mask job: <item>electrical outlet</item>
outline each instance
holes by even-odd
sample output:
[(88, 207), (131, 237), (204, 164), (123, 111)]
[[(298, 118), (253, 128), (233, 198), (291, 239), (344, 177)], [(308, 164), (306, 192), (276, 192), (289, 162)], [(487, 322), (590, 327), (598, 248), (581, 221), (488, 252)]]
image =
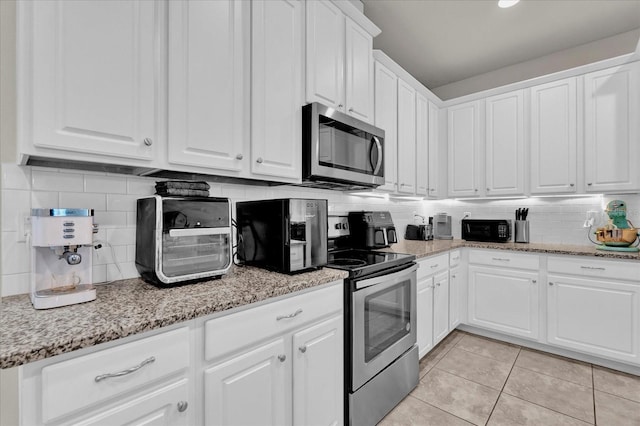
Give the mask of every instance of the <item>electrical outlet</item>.
[(31, 216), (27, 215), (19, 214), (17, 220), (18, 230), (16, 240), (18, 242), (26, 242), (27, 236), (31, 231)]

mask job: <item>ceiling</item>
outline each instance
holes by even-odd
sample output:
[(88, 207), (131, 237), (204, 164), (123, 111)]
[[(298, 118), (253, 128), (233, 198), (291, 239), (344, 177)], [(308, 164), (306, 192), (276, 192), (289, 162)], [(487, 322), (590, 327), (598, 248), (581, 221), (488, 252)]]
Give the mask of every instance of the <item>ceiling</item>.
[[(497, 6), (497, 0), (363, 0), (365, 15), (381, 28), (382, 33), (374, 39), (374, 48), (382, 50), (429, 89), (433, 89), (499, 69), (640, 28), (640, 0), (524, 0), (509, 9), (502, 9)], [(627, 52), (634, 51), (636, 39)]]

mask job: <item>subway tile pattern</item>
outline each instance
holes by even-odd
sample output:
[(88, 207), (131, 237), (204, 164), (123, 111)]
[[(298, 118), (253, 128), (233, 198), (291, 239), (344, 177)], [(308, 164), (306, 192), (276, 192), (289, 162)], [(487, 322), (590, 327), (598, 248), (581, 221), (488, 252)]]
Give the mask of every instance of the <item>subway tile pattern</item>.
[[(100, 256), (110, 260), (109, 245), (117, 251), (135, 252), (135, 199), (154, 194), (156, 178), (40, 167), (21, 166), (11, 163), (0, 163), (2, 198), (1, 227), (2, 237), (2, 276), (1, 297), (29, 292), (29, 279), (24, 279), (30, 270), (30, 249), (21, 232), (20, 221), (34, 208), (75, 207), (94, 208), (96, 221), (102, 230), (96, 239), (105, 243)], [(390, 199), (366, 198), (336, 191), (314, 189), (291, 186), (275, 186), (269, 187), (209, 182), (211, 196), (229, 197), (233, 202), (266, 198), (300, 197), (324, 198), (329, 201), (329, 214), (341, 214), (355, 210), (390, 210), (401, 239), (407, 224), (416, 222), (415, 214), (427, 217), (439, 212), (446, 212), (452, 216), (454, 238), (460, 238), (460, 222), (465, 212), (471, 212), (471, 218), (502, 218), (513, 219), (515, 208), (530, 207), (531, 243), (588, 244), (586, 229), (582, 227), (586, 211), (595, 210), (603, 221), (603, 208), (610, 199), (621, 198), (628, 203), (628, 218), (640, 227), (640, 195), (622, 195), (614, 197), (554, 198), (534, 198), (511, 200), (472, 200), (405, 201)], [(137, 278), (133, 256), (128, 255), (120, 265), (105, 260), (93, 265), (94, 282), (116, 279)]]
[(493, 426), (586, 425), (640, 425), (640, 377), (545, 353), (455, 330), (420, 361), (420, 381), (417, 387), (381, 421), (379, 425), (416, 425), (420, 424), (449, 425), (468, 424)]

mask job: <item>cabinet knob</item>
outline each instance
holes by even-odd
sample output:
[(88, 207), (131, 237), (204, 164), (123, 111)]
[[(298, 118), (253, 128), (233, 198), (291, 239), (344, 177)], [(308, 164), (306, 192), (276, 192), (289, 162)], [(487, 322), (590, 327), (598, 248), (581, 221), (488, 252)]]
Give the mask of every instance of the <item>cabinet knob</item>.
[(436, 287), (437, 285), (439, 288), (440, 284), (441, 283), (436, 283)]
[(286, 359), (286, 355), (282, 354), (280, 355), (278, 355), (278, 359), (280, 362), (284, 362)]
[(242, 160), (243, 159), (243, 155), (240, 153), (236, 155), (236, 159), (238, 160)]
[(349, 112), (353, 112), (354, 110), (354, 108), (349, 108), (348, 110)]
[(183, 412), (187, 410), (188, 406), (188, 402), (184, 401), (179, 401), (177, 404), (177, 408), (179, 412)]
[(430, 189), (428, 190), (432, 192), (436, 190), (434, 188), (430, 188)]
[(588, 186), (592, 186), (592, 183), (587, 183)]
[(343, 106), (343, 104), (339, 104), (338, 107), (338, 108), (342, 108)]
[(478, 189), (476, 188), (473, 190), (476, 192), (478, 192)]
[(307, 351), (307, 347), (308, 346), (304, 345), (300, 347), (299, 346), (299, 350), (301, 353), (305, 353)]
[(154, 143), (153, 142), (151, 138), (144, 138), (144, 140), (143, 141), (146, 146), (150, 146)]
[(553, 282), (549, 282), (549, 286), (553, 286), (555, 284)]
[(452, 278), (456, 278), (456, 275), (454, 274), (453, 273)]
[(570, 183), (570, 187), (574, 187), (574, 183)]
[(258, 157), (256, 161), (258, 163), (263, 163), (263, 161), (262, 157)]
[(535, 280), (532, 280), (532, 283), (535, 284), (537, 283), (537, 280), (533, 279)]
[(486, 188), (486, 191), (490, 191), (490, 188)]

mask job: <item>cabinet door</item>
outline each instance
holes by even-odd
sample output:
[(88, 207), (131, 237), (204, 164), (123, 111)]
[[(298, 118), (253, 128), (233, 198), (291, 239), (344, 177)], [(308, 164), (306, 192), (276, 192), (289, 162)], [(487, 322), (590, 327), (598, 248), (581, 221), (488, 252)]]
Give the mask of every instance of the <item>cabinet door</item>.
[(576, 193), (577, 171), (576, 173), (577, 159), (576, 146), (577, 114), (576, 78), (571, 78), (531, 87), (531, 194), (560, 193)]
[(144, 426), (172, 426), (194, 424), (189, 415), (193, 408), (189, 406), (189, 387), (187, 379), (183, 379), (177, 382), (169, 384), (145, 393), (141, 396), (135, 396), (119, 402), (115, 408), (72, 422), (77, 426), (102, 425), (106, 426), (117, 425)]
[(638, 163), (640, 156), (639, 130), (640, 102), (640, 61), (630, 64), (586, 74), (584, 78), (585, 100), (585, 175), (587, 192), (638, 190), (640, 186), (640, 170)]
[(448, 175), (448, 196), (453, 197), (479, 196), (479, 179), (482, 161), (480, 157), (480, 146), (481, 140), (479, 119), (480, 115), (480, 105), (479, 101), (453, 106), (448, 109), (448, 162), (449, 166)]
[(293, 425), (333, 425), (337, 426), (343, 424), (343, 389), (344, 385), (343, 376), (343, 315), (338, 315), (294, 334), (293, 339)]
[(429, 352), (433, 347), (433, 311), (434, 291), (433, 276), (419, 280), (417, 284), (417, 315), (416, 319), (417, 331), (417, 342), (419, 350), (419, 357), (421, 358)]
[(456, 328), (461, 322), (461, 299), (462, 295), (465, 290), (463, 287), (464, 282), (462, 274), (462, 269), (459, 267), (455, 267), (450, 270), (449, 295), (449, 329), (452, 330)]
[(277, 180), (299, 182), (301, 178), (301, 138), (302, 73), (303, 55), (302, 47), (303, 3), (299, 0), (264, 0), (252, 2), (252, 33), (251, 138), (251, 174), (271, 177)]
[(19, 3), (21, 22), (20, 28), (25, 56), (20, 58), (24, 79), (21, 108), (31, 120), (23, 122), (25, 143), (40, 148), (66, 151), (65, 158), (74, 159), (91, 153), (97, 161), (123, 164), (132, 163), (123, 159), (152, 160), (157, 155), (163, 142), (159, 131), (161, 118), (157, 107), (162, 98), (158, 95), (162, 85), (160, 72), (162, 29), (162, 4), (158, 2), (138, 1), (117, 2), (109, 1), (47, 1)]
[(517, 195), (524, 195), (524, 111), (523, 90), (490, 97), (486, 99), (486, 156), (485, 169), (486, 195), (490, 196)]
[(169, 80), (168, 109), (169, 113), (168, 130), (169, 139), (168, 156), (169, 163), (228, 171), (237, 174), (246, 169), (249, 154), (243, 143), (248, 136), (249, 94), (249, 62), (245, 52), (249, 52), (249, 4), (230, 0), (210, 2), (169, 2)]
[(373, 60), (372, 56), (373, 42), (373, 37), (361, 27), (350, 19), (345, 17), (346, 21), (345, 34), (346, 51), (345, 62), (345, 102), (346, 112), (350, 115), (361, 120), (369, 123), (373, 123)]
[(443, 155), (446, 156), (446, 149), (442, 149), (440, 140), (439, 127), (439, 122), (440, 112), (438, 107), (433, 103), (429, 101), (429, 120), (428, 163), (427, 167), (428, 171), (428, 197), (437, 198), (444, 196), (445, 186), (442, 178), (445, 170), (445, 166), (446, 160), (443, 164), (442, 159)]
[(429, 177), (428, 169), (429, 165), (428, 151), (429, 147), (429, 101), (421, 94), (417, 92), (416, 99), (416, 194), (423, 195), (427, 195), (429, 183), (428, 181)]
[(535, 340), (538, 336), (539, 300), (537, 283), (538, 279), (537, 273), (519, 271), (501, 268), (493, 268), (470, 265), (468, 269), (469, 278), (468, 301), (469, 305), (468, 322), (473, 325)]
[(415, 194), (416, 170), (416, 92), (411, 86), (402, 80), (398, 78), (398, 192), (411, 194)]
[(204, 371), (205, 407), (205, 424), (210, 425), (238, 426), (251, 425), (281, 425), (290, 423), (290, 388), (290, 351), (286, 348), (284, 339), (280, 338), (264, 345), (250, 349)]
[(434, 337), (434, 345), (441, 341), (448, 333), (450, 329), (449, 326), (449, 271), (438, 274), (434, 278), (434, 304), (433, 308), (434, 316), (434, 329), (433, 333)]
[(395, 192), (397, 188), (397, 107), (398, 80), (395, 74), (379, 62), (375, 62), (375, 126), (385, 130), (384, 149), (384, 170), (385, 184), (376, 189)]
[(344, 95), (345, 19), (341, 11), (328, 0), (306, 1), (306, 94), (307, 102), (319, 102), (327, 106), (344, 111)]
[(547, 294), (548, 312), (548, 342), (551, 344), (595, 355), (627, 362), (640, 363), (640, 289), (637, 284), (628, 284), (603, 280), (576, 278), (550, 274), (548, 278)]

